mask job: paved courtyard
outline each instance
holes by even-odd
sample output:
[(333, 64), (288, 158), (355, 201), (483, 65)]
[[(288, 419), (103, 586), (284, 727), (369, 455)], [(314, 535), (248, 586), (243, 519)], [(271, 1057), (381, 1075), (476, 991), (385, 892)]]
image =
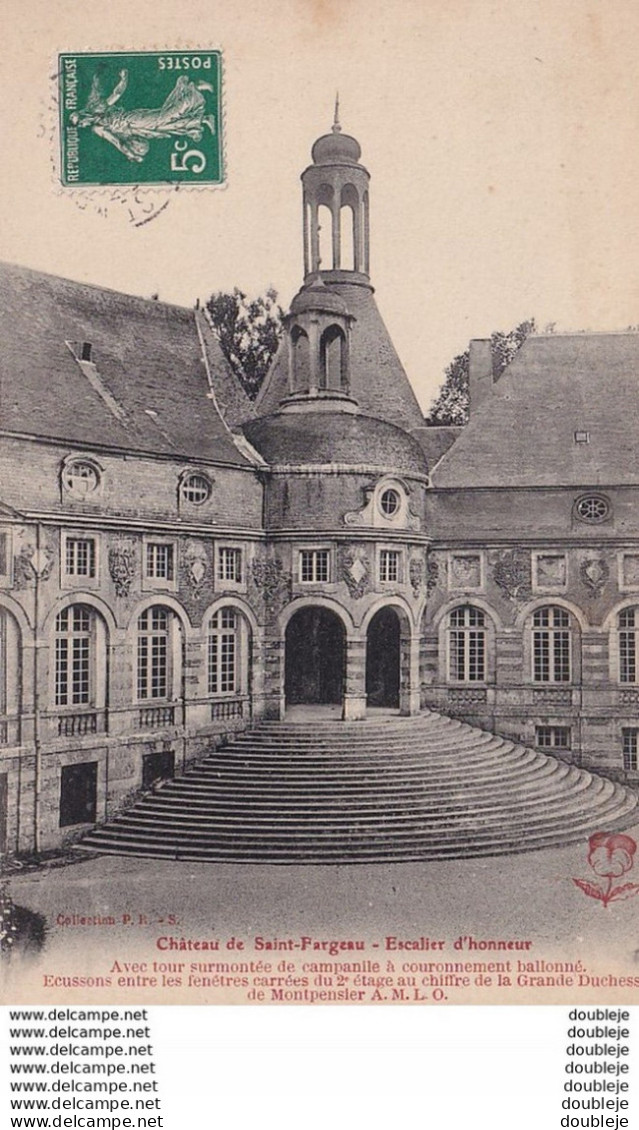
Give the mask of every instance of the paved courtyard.
[[(220, 939), (222, 957), (251, 955), (256, 938), (283, 941), (306, 936), (319, 940), (365, 940), (369, 957), (395, 957), (384, 939), (444, 941), (444, 948), (407, 950), (409, 957), (422, 960), (445, 956), (448, 960), (511, 958), (544, 963), (580, 961), (592, 976), (610, 972), (639, 978), (639, 898), (611, 903), (607, 908), (578, 889), (571, 877), (596, 879), (588, 864), (586, 843), (566, 848), (481, 859), (386, 865), (282, 866), (192, 864), (106, 856), (11, 877), (10, 890), (15, 903), (45, 915), (49, 930), (42, 954), (28, 961), (14, 957), (7, 965), (5, 988), (11, 1000), (82, 1000), (95, 994), (69, 987), (64, 992), (44, 990), (43, 974), (103, 975), (113, 962), (151, 961), (167, 955), (158, 951), (157, 938)], [(526, 951), (487, 953), (475, 943), (493, 940), (530, 941)], [(568, 994), (543, 989), (538, 1003), (592, 999), (591, 990)], [(592, 990), (600, 1000), (639, 1000), (639, 987), (620, 990)], [(132, 994), (139, 1000), (167, 1000), (166, 995), (141, 990)], [(195, 1003), (219, 999), (214, 992), (179, 997)], [(245, 944), (242, 953), (229, 941), (234, 938)], [(616, 883), (634, 880), (632, 870)], [(639, 826), (628, 832), (639, 839)], [(464, 995), (453, 996), (456, 1003), (463, 1003)]]

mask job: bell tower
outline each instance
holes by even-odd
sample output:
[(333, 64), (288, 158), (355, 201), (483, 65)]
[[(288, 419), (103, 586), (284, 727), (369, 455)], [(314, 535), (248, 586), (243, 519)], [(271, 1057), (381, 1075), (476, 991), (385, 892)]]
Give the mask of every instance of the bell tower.
[[(318, 409), (318, 400), (334, 402), (339, 399), (345, 411), (353, 411), (356, 405), (350, 394), (350, 367), (349, 362), (351, 329), (354, 319), (349, 313), (345, 302), (325, 285), (321, 275), (306, 277), (305, 284), (293, 300), (285, 322), (287, 331), (289, 364), (287, 396), (282, 403), (288, 406), (312, 400), (314, 409)], [(334, 403), (327, 406), (334, 409)]]
[(339, 99), (336, 99), (334, 122), (330, 133), (319, 138), (312, 147), (312, 163), (302, 174), (303, 196), (304, 267), (305, 279), (320, 272), (324, 281), (368, 282), (370, 265), (369, 252), (369, 172), (360, 164), (361, 148), (356, 139), (343, 133), (339, 118)]
[(378, 310), (370, 277), (369, 240), (369, 171), (360, 163), (361, 149), (358, 140), (342, 131), (337, 100), (332, 130), (316, 140), (312, 147), (312, 161), (301, 175), (303, 194), (304, 280), (285, 320), (285, 338), (255, 403), (259, 416), (286, 412), (358, 413), (387, 421), (407, 431), (423, 427), (424, 416)]

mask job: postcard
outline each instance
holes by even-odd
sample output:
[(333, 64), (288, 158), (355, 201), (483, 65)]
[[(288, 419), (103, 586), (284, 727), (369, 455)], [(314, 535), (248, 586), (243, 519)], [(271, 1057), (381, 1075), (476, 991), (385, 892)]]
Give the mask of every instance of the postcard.
[(605, 10), (584, 0), (532, 3), (294, 0), (227, 5), (199, 1), (25, 6), (11, 0), (4, 52), (0, 400), (0, 950), (6, 1003), (413, 1005), (635, 1003), (639, 998), (639, 463), (636, 444), (639, 362), (636, 118), (632, 79), (639, 15), (628, 0)]

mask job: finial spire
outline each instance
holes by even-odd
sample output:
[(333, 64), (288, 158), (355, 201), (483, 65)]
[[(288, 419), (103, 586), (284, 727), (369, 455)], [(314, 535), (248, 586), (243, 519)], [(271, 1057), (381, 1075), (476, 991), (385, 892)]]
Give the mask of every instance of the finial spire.
[(334, 120), (332, 128), (332, 133), (337, 133), (341, 132), (341, 125), (339, 119), (339, 92), (336, 93)]

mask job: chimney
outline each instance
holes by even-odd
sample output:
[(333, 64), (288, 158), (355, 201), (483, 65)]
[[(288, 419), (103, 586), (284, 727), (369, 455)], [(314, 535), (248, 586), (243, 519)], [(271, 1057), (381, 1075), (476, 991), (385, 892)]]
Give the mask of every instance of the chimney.
[(483, 401), (491, 391), (493, 383), (493, 364), (491, 339), (475, 339), (470, 342), (469, 361), (469, 381), (470, 413), (472, 414)]

